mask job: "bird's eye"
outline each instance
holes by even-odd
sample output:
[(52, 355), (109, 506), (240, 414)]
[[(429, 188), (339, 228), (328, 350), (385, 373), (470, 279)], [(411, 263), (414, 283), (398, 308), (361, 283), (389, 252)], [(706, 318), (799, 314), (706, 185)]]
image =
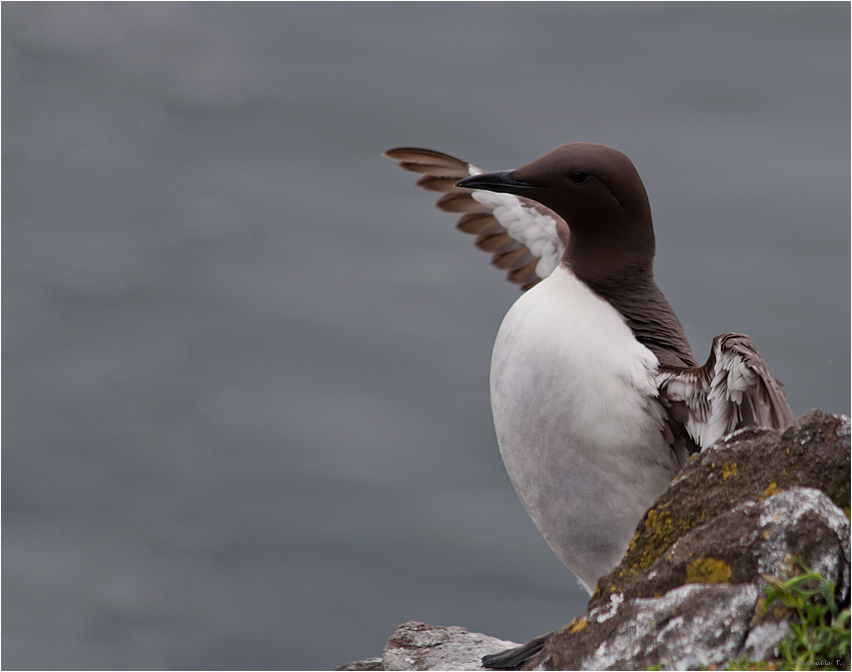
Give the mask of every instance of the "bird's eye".
[(588, 176), (586, 172), (580, 171), (575, 171), (569, 175), (569, 179), (570, 179), (575, 183), (579, 184), (586, 180)]

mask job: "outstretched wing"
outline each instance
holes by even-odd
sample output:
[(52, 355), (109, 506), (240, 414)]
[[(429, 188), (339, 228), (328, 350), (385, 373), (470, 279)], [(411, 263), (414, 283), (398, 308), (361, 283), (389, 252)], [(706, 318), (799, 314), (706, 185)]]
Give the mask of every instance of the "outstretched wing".
[(668, 414), (670, 428), (681, 426), (699, 449), (709, 446), (736, 429), (753, 426), (783, 429), (794, 422), (794, 417), (782, 388), (782, 383), (776, 379), (759, 354), (751, 338), (745, 334), (727, 333), (714, 338), (710, 356), (706, 364), (700, 367), (686, 367), (660, 366), (657, 377), (660, 393), (659, 399)]
[(484, 172), (473, 165), (437, 151), (413, 147), (401, 147), (386, 151), (382, 155), (399, 161), (398, 166), (405, 170), (424, 175), (415, 183), (426, 190), (444, 193), (435, 204), (438, 208), (448, 212), (463, 213), (456, 226), (461, 231), (477, 236), (474, 242), (476, 246), (492, 255), (492, 265), (507, 272), (507, 279), (527, 290), (552, 273), (561, 260), (568, 234), (567, 224), (554, 212), (530, 200), (509, 194), (459, 188), (454, 185), (460, 179)]

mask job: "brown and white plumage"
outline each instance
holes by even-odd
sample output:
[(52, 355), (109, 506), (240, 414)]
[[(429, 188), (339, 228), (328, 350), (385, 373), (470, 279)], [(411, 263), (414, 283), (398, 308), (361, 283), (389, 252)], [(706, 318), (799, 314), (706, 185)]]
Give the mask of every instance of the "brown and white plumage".
[[(569, 143), (516, 170), (487, 173), (446, 154), (418, 148), (397, 148), (384, 153), (406, 170), (423, 174), (417, 185), (444, 194), (436, 205), (443, 210), (464, 213), (457, 227), (476, 236), (476, 246), (493, 254), (492, 264), (509, 271), (509, 279), (526, 290), (504, 317), (493, 349), (490, 381), (492, 409), (501, 457), (522, 504), (554, 552), (590, 592), (597, 578), (611, 571), (622, 556), (642, 516), (673, 479), (689, 454), (707, 447), (730, 432), (749, 426), (784, 428), (795, 420), (781, 386), (760, 356), (750, 337), (732, 332), (715, 337), (707, 363), (699, 367), (681, 325), (653, 278), (654, 234), (648, 197), (634, 165), (622, 152), (594, 143)], [(542, 647), (543, 637), (526, 645), (483, 660), (488, 667), (514, 668)]]
[(478, 248), (492, 255), (492, 264), (499, 269), (506, 271), (508, 280), (527, 290), (552, 272), (562, 255), (569, 228), (558, 215), (537, 203), (514, 195), (459, 188), (454, 185), (461, 179), (481, 174), (482, 170), (471, 164), (437, 151), (413, 147), (400, 147), (383, 152), (384, 156), (399, 161), (398, 166), (404, 170), (424, 175), (415, 184), (426, 190), (445, 194), (434, 204), (441, 210), (453, 213), (464, 213), (455, 226), (462, 232), (477, 236), (474, 243)]
[[(620, 278), (601, 283), (592, 278), (587, 281), (594, 291), (602, 295), (619, 310), (639, 341), (654, 352), (660, 363), (657, 375), (660, 402), (666, 413), (664, 434), (682, 462), (685, 455), (712, 444), (726, 434), (743, 427), (756, 426), (783, 428), (792, 423), (794, 418), (780, 383), (765, 364), (749, 336), (735, 333), (723, 334), (714, 338), (709, 359), (702, 367), (697, 365), (677, 319), (651, 278), (633, 278), (623, 273)], [(551, 259), (563, 256), (570, 229), (566, 221), (550, 208), (517, 194), (497, 193), (455, 186), (460, 179), (481, 175), (483, 171), (470, 163), (437, 151), (414, 147), (399, 147), (384, 152), (384, 156), (397, 160), (400, 169), (424, 175), (415, 183), (422, 188), (444, 194), (435, 205), (446, 212), (463, 213), (456, 226), (460, 231), (477, 236), (474, 245), (492, 255), (492, 264), (507, 272), (507, 278), (526, 291), (550, 275), (555, 266)], [(640, 289), (643, 294), (641, 302), (635, 299)]]
[(710, 355), (705, 365), (698, 367), (679, 367), (660, 365), (657, 377), (660, 393), (660, 401), (671, 417), (681, 422), (689, 436), (699, 448), (711, 445), (726, 435), (738, 429), (751, 426), (777, 428), (786, 428), (795, 420), (780, 383), (760, 356), (752, 339), (746, 334), (728, 333), (714, 337)]

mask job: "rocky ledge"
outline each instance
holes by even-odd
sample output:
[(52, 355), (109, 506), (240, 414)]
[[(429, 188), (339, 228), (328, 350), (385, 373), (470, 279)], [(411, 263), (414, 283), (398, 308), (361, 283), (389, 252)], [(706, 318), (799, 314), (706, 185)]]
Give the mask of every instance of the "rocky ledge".
[[(785, 430), (751, 429), (736, 431), (693, 458), (638, 524), (636, 534), (619, 566), (600, 580), (584, 614), (546, 637), (541, 637), (509, 655), (489, 657), (489, 665), (506, 669), (622, 669), (721, 667), (735, 658), (772, 661), (779, 656), (778, 643), (787, 635), (791, 613), (783, 608), (764, 609), (767, 576), (784, 580), (801, 572), (803, 565), (835, 583), (835, 602), (848, 607), (850, 599), (850, 419), (814, 410)], [(481, 670), (481, 657), (516, 645), (462, 629), (411, 622), (401, 625), (388, 641), (382, 657), (342, 666), (340, 670)]]

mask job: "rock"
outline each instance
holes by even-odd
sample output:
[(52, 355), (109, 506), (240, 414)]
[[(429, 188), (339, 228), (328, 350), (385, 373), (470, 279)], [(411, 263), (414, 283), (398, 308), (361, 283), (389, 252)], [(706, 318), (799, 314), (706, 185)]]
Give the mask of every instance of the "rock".
[(544, 669), (603, 670), (630, 670), (662, 665), (676, 669), (695, 669), (700, 665), (718, 664), (737, 654), (742, 645), (760, 592), (753, 586), (706, 585), (693, 584), (679, 587), (658, 598), (639, 598), (622, 602), (616, 598), (609, 606), (594, 608), (565, 629), (568, 636), (551, 635), (537, 658)]
[[(650, 567), (681, 538), (699, 529), (745, 502), (759, 502), (792, 487), (816, 488), (824, 492), (833, 503), (849, 512), (850, 500), (850, 426), (848, 418), (814, 410), (783, 431), (768, 429), (745, 429), (734, 432), (690, 459), (681, 472), (639, 523), (636, 534), (620, 564), (608, 576), (600, 578), (589, 606), (593, 607), (605, 603), (613, 592), (648, 596), (687, 581), (683, 573), (673, 578), (666, 587), (657, 580), (643, 588), (645, 580), (652, 579)], [(692, 577), (701, 572), (712, 572), (710, 565), (691, 567)], [(740, 574), (733, 582), (749, 581), (748, 576)]]
[(463, 627), (430, 626), (416, 621), (410, 621), (399, 626), (390, 638), (385, 647), (382, 660), (384, 670), (481, 670), (481, 658), (486, 655), (517, 646), (515, 643), (498, 639), (478, 633), (471, 633)]
[(635, 670), (655, 665), (675, 669), (694, 669), (698, 666), (718, 665), (747, 652), (754, 660), (771, 657), (778, 642), (787, 634), (787, 622), (773, 613), (761, 614), (763, 574), (786, 577), (796, 574), (796, 557), (802, 557), (805, 564), (836, 583), (836, 597), (841, 604), (849, 599), (849, 519), (820, 491), (809, 488), (793, 488), (761, 502), (745, 502), (682, 537), (647, 570), (644, 577), (621, 592), (611, 592), (606, 602), (601, 598), (578, 620), (549, 636), (540, 652), (526, 663), (523, 669), (610, 669)]
[(335, 672), (342, 671), (360, 671), (383, 670), (382, 658), (378, 657), (374, 657), (359, 661), (354, 662), (335, 668)]
[[(697, 527), (674, 543), (643, 574), (640, 579), (626, 585), (619, 591), (614, 582), (606, 582), (589, 604), (593, 606), (604, 604), (603, 593), (618, 594), (625, 598), (661, 595), (672, 588), (686, 584), (725, 584), (764, 583), (760, 577), (766, 574), (788, 579), (796, 570), (795, 559), (801, 557), (805, 565), (836, 581), (839, 593), (846, 597), (849, 587), (849, 573), (843, 562), (844, 554), (848, 555), (849, 539), (849, 520), (821, 491), (810, 488), (793, 488), (761, 502), (747, 501)], [(624, 568), (622, 563), (617, 570), (619, 574), (636, 570), (632, 567)]]
[[(651, 666), (679, 669), (725, 665), (727, 660), (747, 654), (751, 660), (770, 660), (778, 656), (777, 644), (787, 635), (789, 613), (782, 608), (764, 609), (763, 587), (769, 574), (784, 580), (800, 572), (799, 560), (835, 583), (835, 600), (844, 607), (850, 603), (850, 419), (814, 410), (786, 430), (748, 429), (733, 433), (690, 459), (680, 474), (645, 515), (620, 565), (599, 581), (585, 613), (561, 629), (502, 656), (489, 658), (489, 664), (504, 664), (504, 669), (646, 669)], [(387, 643), (380, 667), (345, 667), (337, 669), (479, 669), (479, 658), (513, 645), (457, 627), (440, 627), (411, 622), (401, 625)], [(351, 665), (375, 665), (378, 658)]]
[(479, 633), (470, 633), (467, 629), (457, 626), (432, 626), (416, 621), (409, 621), (399, 626), (387, 642), (382, 658), (372, 658), (339, 667), (335, 670), (482, 670), (481, 661), (483, 656), (518, 646), (513, 642), (498, 639)]

